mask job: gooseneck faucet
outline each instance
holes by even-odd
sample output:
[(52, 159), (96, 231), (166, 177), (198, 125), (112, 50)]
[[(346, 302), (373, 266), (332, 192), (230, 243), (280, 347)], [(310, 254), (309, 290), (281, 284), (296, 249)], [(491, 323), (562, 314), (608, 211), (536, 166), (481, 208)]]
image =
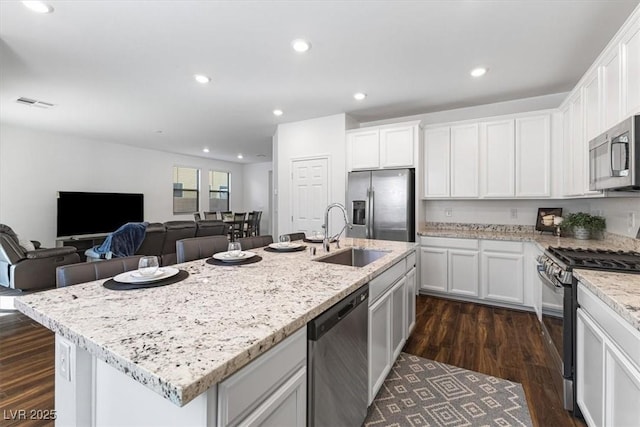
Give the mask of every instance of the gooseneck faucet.
[[(335, 239), (338, 247), (339, 247), (339, 239), (342, 234), (345, 230), (347, 226), (351, 229), (353, 227), (348, 221), (347, 213), (345, 208), (342, 204), (338, 203), (333, 203), (328, 205), (325, 211), (324, 219), (324, 223), (322, 226), (324, 229), (323, 247), (325, 252), (330, 252), (330, 245), (331, 240)], [(345, 224), (339, 233), (333, 237), (329, 237), (329, 213), (332, 208), (337, 208), (342, 211)]]

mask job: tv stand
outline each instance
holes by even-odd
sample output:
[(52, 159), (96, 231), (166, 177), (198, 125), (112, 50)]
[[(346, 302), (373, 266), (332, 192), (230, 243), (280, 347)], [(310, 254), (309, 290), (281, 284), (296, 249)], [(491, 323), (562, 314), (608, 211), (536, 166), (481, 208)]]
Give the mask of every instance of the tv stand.
[(76, 253), (80, 256), (81, 261), (86, 261), (85, 251), (93, 247), (101, 244), (109, 233), (102, 233), (98, 234), (93, 234), (73, 236), (58, 237), (56, 240), (56, 247), (71, 246), (77, 249)]

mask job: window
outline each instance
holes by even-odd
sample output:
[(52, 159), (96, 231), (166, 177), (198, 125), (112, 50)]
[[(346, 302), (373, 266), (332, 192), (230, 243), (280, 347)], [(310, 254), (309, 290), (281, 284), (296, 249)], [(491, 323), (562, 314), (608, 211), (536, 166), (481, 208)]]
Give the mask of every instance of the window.
[(195, 168), (183, 167), (174, 167), (173, 172), (173, 214), (190, 214), (198, 211), (199, 189), (199, 170)]
[(230, 174), (226, 172), (213, 171), (209, 171), (209, 211), (213, 212), (224, 211), (229, 211), (229, 198), (230, 178)]

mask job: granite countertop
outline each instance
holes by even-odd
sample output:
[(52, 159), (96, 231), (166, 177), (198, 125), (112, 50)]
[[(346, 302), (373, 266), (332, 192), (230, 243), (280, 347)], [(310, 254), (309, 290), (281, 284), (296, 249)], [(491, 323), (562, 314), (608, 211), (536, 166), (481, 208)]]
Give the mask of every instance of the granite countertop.
[[(606, 234), (604, 240), (580, 240), (568, 237), (558, 237), (548, 234), (541, 234), (529, 226), (432, 223), (418, 232), (419, 236), (476, 239), (536, 242), (542, 251), (550, 247), (576, 247), (588, 249), (596, 249), (634, 251), (640, 251), (640, 240), (610, 234)], [(640, 330), (640, 275), (629, 273), (616, 273), (592, 270), (576, 269), (574, 275), (604, 302), (632, 325), (636, 329)]]
[(181, 407), (302, 327), (309, 321), (404, 257), (415, 248), (415, 243), (364, 240), (347, 238), (341, 241), (343, 245), (385, 250), (389, 254), (362, 268), (311, 261), (325, 255), (318, 244), (318, 255), (311, 257), (308, 250), (289, 253), (273, 253), (258, 249), (251, 250), (264, 258), (258, 263), (232, 267), (209, 265), (203, 259), (174, 266), (190, 272), (190, 277), (176, 284), (160, 287), (126, 291), (115, 291), (104, 288), (101, 280), (33, 294), (16, 298), (15, 305), (18, 310)]

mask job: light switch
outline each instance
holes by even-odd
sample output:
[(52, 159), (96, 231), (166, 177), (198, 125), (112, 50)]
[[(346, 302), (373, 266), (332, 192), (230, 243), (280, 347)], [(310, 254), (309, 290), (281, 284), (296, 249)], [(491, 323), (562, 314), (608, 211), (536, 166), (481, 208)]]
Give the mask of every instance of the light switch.
[(70, 360), (71, 348), (70, 344), (65, 342), (58, 342), (57, 366), (57, 370), (60, 376), (64, 379), (70, 382), (71, 380), (70, 370), (71, 366)]

